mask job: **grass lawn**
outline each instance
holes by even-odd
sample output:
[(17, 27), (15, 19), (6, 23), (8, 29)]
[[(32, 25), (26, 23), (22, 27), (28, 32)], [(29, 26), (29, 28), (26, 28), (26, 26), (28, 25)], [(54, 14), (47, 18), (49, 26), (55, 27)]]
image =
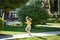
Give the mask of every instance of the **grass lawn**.
[[(25, 28), (27, 26), (5, 26), (3, 30), (2, 31), (3, 34), (10, 34), (11, 35), (20, 34), (24, 33), (22, 34), (26, 33)], [(45, 27), (39, 26), (41, 27), (36, 27), (31, 29), (31, 32), (34, 33), (46, 32), (53, 31), (60, 31), (60, 28), (49, 27)]]
[(1, 32), (4, 34), (8, 34), (12, 35), (19, 34), (26, 33), (24, 28), (26, 27), (16, 26), (5, 26), (3, 30)]
[(49, 36), (39, 37), (35, 36), (37, 37), (25, 38), (24, 38), (12, 39), (10, 40), (60, 40), (60, 35), (52, 35), (54, 36)]
[[(22, 33), (25, 34), (26, 33), (25, 28), (27, 26), (5, 26), (2, 31), (2, 34), (8, 34), (6, 35), (10, 34), (9, 35), (22, 34)], [(60, 28), (56, 27), (46, 27), (40, 26), (38, 27), (32, 28), (31, 31), (32, 33), (36, 33), (45, 32), (56, 31), (60, 31)], [(60, 35), (53, 35), (51, 36), (38, 37), (34, 37), (28, 38), (18, 39), (20, 38), (16, 39), (10, 39), (13, 40), (60, 40)]]

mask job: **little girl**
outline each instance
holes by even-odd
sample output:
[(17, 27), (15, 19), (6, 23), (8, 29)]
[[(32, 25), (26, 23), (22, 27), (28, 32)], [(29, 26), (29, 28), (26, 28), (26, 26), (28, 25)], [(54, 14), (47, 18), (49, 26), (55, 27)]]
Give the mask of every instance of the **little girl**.
[(26, 22), (24, 22), (28, 25), (27, 26), (25, 29), (29, 34), (31, 37), (31, 31), (30, 33), (31, 27), (31, 23), (32, 25), (31, 18), (30, 17), (26, 17)]

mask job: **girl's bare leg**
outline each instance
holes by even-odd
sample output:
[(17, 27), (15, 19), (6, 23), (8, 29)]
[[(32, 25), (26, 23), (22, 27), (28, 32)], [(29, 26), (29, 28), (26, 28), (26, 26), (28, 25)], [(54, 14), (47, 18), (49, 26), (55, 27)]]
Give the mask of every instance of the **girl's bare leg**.
[(31, 37), (31, 33), (30, 30), (27, 30), (27, 31)]

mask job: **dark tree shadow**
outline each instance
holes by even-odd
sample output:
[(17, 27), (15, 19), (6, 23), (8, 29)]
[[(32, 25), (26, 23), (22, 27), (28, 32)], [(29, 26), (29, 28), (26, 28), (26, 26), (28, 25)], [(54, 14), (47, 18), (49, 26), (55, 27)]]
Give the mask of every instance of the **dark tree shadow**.
[(5, 38), (10, 38), (14, 36), (7, 34), (6, 34), (0, 34), (0, 39)]
[(3, 30), (4, 31), (9, 31), (20, 32), (25, 32), (25, 26), (5, 26)]
[(35, 36), (36, 37), (43, 40), (47, 40), (47, 38), (46, 38)]
[(60, 36), (60, 34), (57, 34), (57, 36)]
[(45, 32), (49, 32), (52, 31), (50, 32), (56, 31), (60, 31), (60, 28), (52, 27), (45, 27), (39, 26), (41, 27), (37, 27), (31, 30), (32, 33), (36, 33)]
[[(46, 32), (53, 31), (60, 31), (60, 28), (49, 27), (45, 27), (39, 26), (41, 27), (36, 27), (31, 29), (31, 32), (34, 33)], [(3, 30), (4, 31), (9, 31), (20, 32), (27, 32), (25, 30), (26, 26), (5, 26)]]

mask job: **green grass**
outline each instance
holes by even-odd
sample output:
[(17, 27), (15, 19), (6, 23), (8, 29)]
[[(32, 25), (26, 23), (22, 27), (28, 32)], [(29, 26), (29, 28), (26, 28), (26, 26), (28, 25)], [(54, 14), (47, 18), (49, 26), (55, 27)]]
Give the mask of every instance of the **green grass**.
[(8, 34), (12, 35), (19, 34), (23, 34), (27, 32), (20, 32), (8, 31), (2, 31), (0, 34)]
[[(11, 35), (20, 34), (24, 33), (22, 34), (28, 33), (25, 31), (25, 27), (27, 26), (5, 26), (3, 30), (2, 29), (2, 34), (8, 34), (6, 35), (10, 34)], [(54, 35), (50, 36), (40, 37), (35, 37), (27, 38), (19, 39), (21, 38), (15, 39), (10, 39), (13, 40), (60, 40), (60, 35), (56, 35), (52, 36)], [(45, 32), (56, 31), (60, 31), (60, 28), (56, 27), (57, 28), (53, 27), (44, 27), (40, 26), (38, 27), (32, 28), (31, 31), (32, 33), (36, 33)]]
[(44, 27), (40, 26), (42, 27), (37, 27), (31, 30), (31, 31), (35, 33), (38, 32), (36, 33), (40, 32), (44, 32), (55, 31), (60, 31), (60, 28), (48, 27)]
[(39, 37), (35, 36), (37, 37), (25, 38), (24, 38), (12, 39), (10, 40), (60, 40), (60, 35), (52, 35), (54, 36), (49, 36)]
[(60, 23), (46, 23), (53, 26), (60, 26)]
[(9, 34), (13, 35), (18, 34), (27, 33), (25, 31), (25, 27), (21, 26), (23, 27), (19, 26), (5, 26), (1, 32), (4, 34)]
[[(7, 34), (12, 34), (10, 35), (19, 34), (26, 33), (25, 28), (25, 26), (5, 26), (3, 30), (2, 29), (2, 33)], [(45, 27), (39, 26), (41, 27), (36, 27), (31, 29), (31, 32), (34, 33), (44, 32), (55, 31), (60, 31), (60, 28), (49, 27)]]

